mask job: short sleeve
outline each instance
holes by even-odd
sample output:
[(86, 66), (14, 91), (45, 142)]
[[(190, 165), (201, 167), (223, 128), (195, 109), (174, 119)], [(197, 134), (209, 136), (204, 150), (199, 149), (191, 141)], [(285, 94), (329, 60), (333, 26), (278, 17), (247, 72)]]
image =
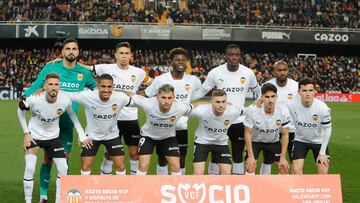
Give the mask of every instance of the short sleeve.
[(214, 70), (216, 69), (214, 69), (210, 71), (207, 77), (202, 86), (205, 90), (209, 91), (215, 87), (216, 85), (215, 77), (215, 73)]
[(328, 106), (324, 105), (321, 109), (321, 114), (320, 112), (321, 120), (321, 125), (324, 126), (331, 126), (331, 110)]
[(250, 76), (249, 88), (252, 89), (253, 89), (257, 88), (259, 84), (258, 84), (255, 74), (251, 71), (249, 76)]
[(97, 76), (99, 76), (105, 73), (106, 73), (106, 68), (110, 68), (108, 66), (108, 64), (98, 64), (94, 66), (96, 67), (95, 68), (94, 72), (95, 72)]
[(157, 91), (159, 84), (158, 86), (159, 80), (159, 78), (155, 78), (150, 86), (145, 89), (145, 92), (146, 96), (151, 97), (153, 97), (157, 95)]
[(195, 117), (200, 118), (202, 114), (203, 105), (200, 105), (198, 106), (192, 110), (189, 114), (190, 117)]
[(284, 105), (282, 105), (282, 128), (289, 128), (290, 126), (290, 113), (288, 108)]
[(153, 98), (146, 98), (140, 95), (134, 95), (132, 98), (132, 102), (136, 105), (141, 107), (145, 110), (150, 109), (155, 107), (151, 106), (154, 104), (151, 100)]
[(252, 117), (254, 110), (254, 108), (250, 107), (248, 110), (246, 116), (245, 114), (244, 126), (249, 128), (253, 128), (254, 126), (253, 115)]

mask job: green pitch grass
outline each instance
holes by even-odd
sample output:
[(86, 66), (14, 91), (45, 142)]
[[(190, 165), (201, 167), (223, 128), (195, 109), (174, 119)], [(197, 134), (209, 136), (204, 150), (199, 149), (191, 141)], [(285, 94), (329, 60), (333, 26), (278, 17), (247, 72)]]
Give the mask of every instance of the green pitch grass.
[[(360, 103), (345, 104), (341, 103), (329, 103), (332, 110), (333, 124), (333, 134), (330, 143), (331, 163), (330, 174), (341, 174), (343, 200), (348, 203), (357, 202), (360, 198), (360, 194), (358, 190), (360, 182), (360, 178), (357, 178), (360, 173), (360, 161), (359, 157), (360, 153), (360, 138), (359, 134), (360, 114)], [(23, 137), (21, 128), (16, 115), (17, 101), (0, 101), (0, 124), (1, 128), (0, 135), (1, 142), (0, 143), (0, 202), (9, 203), (23, 202), (23, 185), (24, 155), (22, 148)], [(188, 150), (187, 165), (187, 174), (192, 174), (193, 169), (191, 161), (193, 146), (193, 133), (197, 124), (197, 120), (191, 119), (189, 123), (190, 146)], [(70, 174), (80, 174), (80, 158), (78, 146), (74, 145), (70, 161)], [(37, 169), (34, 179), (35, 179), (33, 202), (37, 202), (39, 198), (39, 169), (43, 156), (41, 151), (38, 158)], [(311, 152), (306, 162), (304, 172), (307, 174), (316, 172)], [(53, 166), (52, 174), (52, 178), (49, 195), (49, 201), (53, 203), (55, 190), (55, 178), (56, 170)], [(92, 174), (99, 174), (99, 167), (102, 160), (103, 149), (101, 148), (93, 168)], [(154, 157), (149, 173), (154, 174), (156, 170), (156, 157)], [(85, 124), (84, 112), (81, 110), (79, 114), (80, 121)], [(140, 122), (144, 123), (144, 116), (141, 111)]]

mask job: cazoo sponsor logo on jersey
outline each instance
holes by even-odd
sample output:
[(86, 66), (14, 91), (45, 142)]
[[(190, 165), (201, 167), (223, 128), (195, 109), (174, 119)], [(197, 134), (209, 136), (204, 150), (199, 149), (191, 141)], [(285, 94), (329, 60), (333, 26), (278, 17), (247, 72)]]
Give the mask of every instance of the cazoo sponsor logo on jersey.
[(205, 185), (205, 183), (195, 183), (192, 185), (188, 183), (180, 183), (177, 185), (163, 185), (160, 190), (162, 197), (161, 203), (170, 203), (181, 202), (179, 203), (196, 202), (200, 203), (209, 202), (218, 202), (229, 203), (233, 202), (238, 203), (250, 203), (250, 190), (248, 186), (240, 184), (236, 185), (215, 185), (217, 184), (209, 185)]
[(78, 83), (64, 82), (60, 82), (60, 87), (63, 88), (73, 88), (71, 89), (75, 88), (79, 88), (80, 86), (80, 84)]

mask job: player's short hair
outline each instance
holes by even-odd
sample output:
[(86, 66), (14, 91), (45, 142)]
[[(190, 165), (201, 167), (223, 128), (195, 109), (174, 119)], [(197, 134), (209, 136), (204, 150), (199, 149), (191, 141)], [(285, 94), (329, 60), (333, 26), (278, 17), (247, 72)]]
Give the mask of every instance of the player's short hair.
[(277, 91), (277, 90), (276, 86), (270, 83), (266, 83), (262, 85), (261, 90), (261, 94), (263, 95), (267, 93), (265, 92), (271, 91), (275, 93), (276, 95)]
[(216, 89), (212, 91), (212, 97), (225, 96), (227, 95), (225, 91), (221, 89)]
[(158, 94), (161, 94), (163, 92), (167, 93), (171, 92), (174, 93), (174, 87), (172, 85), (168, 84), (165, 84), (161, 86), (158, 88)]
[(128, 42), (121, 42), (117, 44), (116, 47), (115, 51), (117, 51), (119, 48), (124, 47), (129, 48), (129, 49), (131, 53), (131, 44)]
[(66, 44), (71, 43), (76, 43), (78, 47), (79, 45), (78, 41), (74, 38), (68, 38), (64, 40), (63, 43), (63, 48), (64, 48)]
[(316, 84), (314, 80), (310, 78), (306, 77), (301, 79), (300, 80), (298, 83), (298, 88), (300, 91), (301, 86), (305, 86), (311, 84), (314, 86), (315, 89), (316, 85)]
[(176, 48), (174, 48), (170, 50), (170, 57), (169, 55), (170, 60), (173, 60), (174, 59), (175, 55), (185, 55), (186, 58), (188, 58), (187, 52), (184, 48), (180, 47)]
[(109, 80), (113, 82), (113, 77), (109, 74), (105, 74), (107, 73), (100, 75), (97, 80), (98, 82), (98, 83), (103, 80)]
[(236, 44), (230, 44), (226, 47), (225, 52), (225, 54), (227, 54), (229, 49), (239, 49), (240, 51), (240, 47)]
[(277, 66), (282, 65), (283, 65), (287, 67), (288, 69), (288, 65), (285, 61), (281, 60), (277, 60), (279, 61), (275, 62), (274, 66), (273, 64), (274, 70)]
[(48, 73), (45, 77), (45, 81), (49, 79), (54, 78), (60, 80), (60, 75), (54, 72), (52, 72)]

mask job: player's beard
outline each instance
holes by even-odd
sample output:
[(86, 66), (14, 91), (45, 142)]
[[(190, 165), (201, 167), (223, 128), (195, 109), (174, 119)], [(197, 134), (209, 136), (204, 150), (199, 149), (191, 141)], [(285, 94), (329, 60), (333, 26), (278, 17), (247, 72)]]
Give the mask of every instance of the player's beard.
[(58, 91), (54, 90), (49, 92), (48, 91), (46, 98), (49, 103), (54, 103), (56, 101), (58, 93)]
[(49, 96), (52, 97), (56, 97), (58, 95), (58, 91), (52, 90), (54, 91), (50, 91)]
[(69, 56), (65, 56), (65, 60), (66, 60), (70, 63), (72, 63), (77, 60), (77, 56), (76, 56), (72, 54), (67, 55)]
[(287, 81), (287, 77), (285, 76), (281, 76), (277, 78), (277, 81), (282, 84), (286, 82)]

